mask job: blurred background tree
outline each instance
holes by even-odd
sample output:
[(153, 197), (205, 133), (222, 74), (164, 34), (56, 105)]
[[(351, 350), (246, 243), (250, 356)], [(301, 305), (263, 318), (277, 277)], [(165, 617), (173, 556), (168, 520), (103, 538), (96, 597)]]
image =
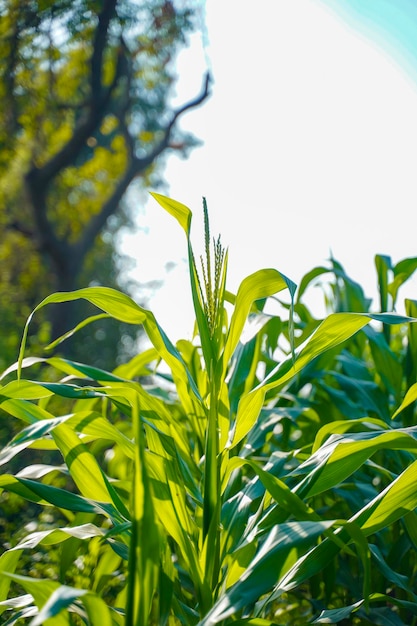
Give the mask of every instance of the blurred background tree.
[[(133, 181), (139, 181), (142, 188), (156, 188), (162, 179), (163, 158), (173, 149), (185, 153), (196, 144), (195, 138), (179, 133), (177, 122), (181, 115), (202, 103), (209, 96), (209, 76), (205, 76), (201, 93), (178, 109), (169, 106), (175, 82), (175, 56), (195, 27), (195, 8), (182, 1), (180, 8), (166, 0), (0, 0), (0, 96), (2, 103), (0, 114), (0, 282), (0, 370), (16, 360), (21, 333), (27, 316), (40, 300), (53, 291), (66, 291), (93, 284), (103, 284), (129, 290), (123, 279), (124, 260), (115, 243), (115, 236), (122, 226), (129, 226), (132, 214), (124, 195)], [(134, 347), (136, 331), (102, 320), (63, 345), (67, 356), (110, 369)], [(38, 316), (31, 335), (32, 345), (54, 339), (76, 325), (86, 311), (60, 306), (47, 308), (46, 317)]]

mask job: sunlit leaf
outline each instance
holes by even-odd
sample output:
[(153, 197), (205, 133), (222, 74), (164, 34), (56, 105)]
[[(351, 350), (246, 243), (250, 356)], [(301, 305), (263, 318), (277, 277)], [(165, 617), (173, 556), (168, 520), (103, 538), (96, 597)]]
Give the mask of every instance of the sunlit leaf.
[(191, 212), (186, 206), (179, 202), (155, 192), (151, 192), (151, 194), (156, 201), (169, 213), (176, 219), (183, 229), (188, 237), (191, 224), (191, 220), (192, 216)]
[(245, 606), (249, 605), (271, 589), (279, 574), (279, 559), (284, 557), (290, 549), (308, 545), (329, 528), (333, 525), (334, 521), (324, 521), (320, 522), (295, 522), (279, 525), (273, 528), (255, 557), (239, 580), (223, 594), (206, 616), (199, 622), (199, 626), (211, 626), (224, 620), (238, 611)]

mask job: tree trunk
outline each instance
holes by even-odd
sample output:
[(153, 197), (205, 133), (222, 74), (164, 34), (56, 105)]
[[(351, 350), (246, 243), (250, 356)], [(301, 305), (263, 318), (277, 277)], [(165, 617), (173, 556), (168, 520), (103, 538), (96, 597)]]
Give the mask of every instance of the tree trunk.
[[(49, 318), (51, 326), (51, 340), (53, 341), (60, 337), (73, 328), (81, 321), (81, 316), (78, 314), (79, 304), (76, 300), (62, 303), (50, 305)], [(60, 265), (54, 263), (55, 283), (55, 292), (69, 292), (78, 289), (78, 278), (82, 264), (79, 260), (74, 258), (73, 250), (69, 250), (67, 254), (62, 257)], [(70, 356), (73, 341), (68, 340), (59, 345), (58, 351), (64, 356)]]

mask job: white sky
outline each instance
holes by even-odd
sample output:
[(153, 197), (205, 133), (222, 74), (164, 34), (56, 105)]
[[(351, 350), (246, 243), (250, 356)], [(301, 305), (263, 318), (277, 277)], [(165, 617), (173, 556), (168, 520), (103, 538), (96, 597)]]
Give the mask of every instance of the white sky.
[[(325, 9), (317, 0), (258, 0), (257, 4), (243, 0), (207, 0), (206, 22), (210, 45), (207, 50), (214, 81), (210, 100), (183, 118), (182, 127), (198, 136), (205, 144), (194, 150), (188, 160), (170, 157), (165, 173), (171, 197), (189, 206), (194, 213), (193, 239), (197, 250), (202, 239), (201, 196), (207, 197), (213, 235), (221, 234), (223, 244), (229, 247), (229, 290), (236, 290), (243, 277), (263, 267), (274, 267), (298, 283), (307, 271), (326, 262), (331, 252), (353, 278), (363, 285), (368, 296), (375, 296), (376, 275), (373, 260), (376, 253), (391, 255), (394, 262), (417, 254), (416, 236), (417, 172), (417, 87), (392, 58)], [(138, 222), (144, 230), (124, 240), (123, 249), (138, 261), (133, 274), (140, 283), (163, 279), (164, 285), (155, 292), (148, 305), (172, 340), (191, 336), (193, 319), (187, 279), (185, 237), (180, 227), (152, 198), (145, 207), (138, 207)], [(198, 94), (206, 65), (200, 37), (196, 36), (191, 47), (179, 57), (178, 104)], [(399, 295), (417, 298), (417, 280)], [(167, 262), (177, 263), (175, 269), (166, 270)]]

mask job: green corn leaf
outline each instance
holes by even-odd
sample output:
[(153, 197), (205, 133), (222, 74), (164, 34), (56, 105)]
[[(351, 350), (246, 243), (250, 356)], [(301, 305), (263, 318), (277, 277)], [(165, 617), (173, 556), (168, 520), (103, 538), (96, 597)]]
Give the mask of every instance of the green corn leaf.
[(361, 426), (364, 428), (374, 425), (377, 430), (386, 430), (386, 423), (379, 419), (367, 417), (365, 418), (342, 420), (337, 420), (330, 423), (326, 424), (319, 429), (315, 438), (312, 449), (313, 453), (317, 451), (324, 443), (329, 436), (339, 434), (343, 434), (352, 430), (357, 426)]
[(323, 266), (319, 266), (314, 268), (307, 273), (303, 276), (298, 288), (297, 295), (297, 301), (299, 303), (307, 288), (315, 279), (324, 274), (329, 274), (332, 270)]
[[(66, 423), (75, 431), (81, 432), (90, 435), (89, 440), (96, 439), (107, 439), (112, 442), (118, 443), (125, 454), (129, 457), (133, 457), (133, 445), (129, 439), (107, 420), (97, 413), (93, 411), (81, 411), (76, 413), (50, 419), (41, 419), (20, 431), (7, 446), (0, 451), (0, 465), (9, 461), (17, 454), (28, 447), (34, 445), (38, 448), (45, 448), (49, 449), (58, 447), (51, 440), (44, 440), (45, 446), (41, 445), (42, 438), (51, 433), (59, 424)], [(31, 403), (27, 403), (29, 412), (31, 407), (37, 407)], [(4, 403), (9, 407), (8, 402), (17, 402), (19, 401), (15, 400)], [(39, 415), (43, 416), (47, 412), (43, 412)]]
[(68, 527), (64, 527), (57, 529), (53, 529), (42, 531), (33, 532), (28, 535), (13, 548), (10, 550), (16, 550), (31, 549), (39, 545), (53, 545), (61, 543), (71, 537), (75, 537), (81, 539), (88, 539), (97, 536), (104, 536), (104, 531), (93, 524), (87, 523), (80, 526)]
[(336, 313), (330, 315), (322, 322), (297, 355), (296, 360), (294, 364), (289, 360), (276, 368), (268, 377), (264, 382), (268, 389), (273, 388), (274, 385), (281, 385), (289, 380), (316, 357), (322, 354), (326, 351), (339, 345), (351, 337), (372, 320), (378, 321), (387, 324), (401, 324), (417, 321), (417, 319), (405, 316), (392, 314)]
[(80, 330), (84, 328), (88, 325), (102, 319), (107, 319), (113, 316), (104, 313), (91, 316), (83, 320), (79, 323), (72, 329), (68, 331), (61, 336), (56, 339), (52, 342), (45, 346), (45, 350), (48, 351), (52, 350), (58, 346), (61, 343), (72, 336)]
[(104, 439), (119, 445), (127, 457), (132, 458), (134, 453), (134, 446), (128, 437), (127, 437), (105, 418), (92, 411), (90, 412), (78, 412), (74, 414), (70, 414), (64, 422), (73, 430), (88, 435), (90, 439)]
[(403, 401), (396, 411), (394, 413), (392, 416), (392, 419), (395, 419), (401, 411), (402, 411), (407, 407), (411, 405), (417, 398), (417, 383), (414, 383), (408, 390), (405, 396)]
[(43, 398), (47, 398), (53, 395), (53, 392), (35, 382), (24, 380), (17, 381), (12, 381), (0, 389), (0, 399), (36, 400)]
[(180, 547), (184, 554), (187, 554), (190, 535), (196, 530), (187, 510), (185, 505), (186, 495), (183, 483), (181, 477), (177, 475), (174, 468), (174, 464), (167, 459), (152, 454), (147, 461), (150, 479), (151, 479), (157, 504), (157, 512), (160, 519), (168, 534), (173, 537)]
[[(368, 611), (371, 585), (371, 552), (364, 532), (359, 526), (354, 523), (349, 523), (346, 527), (347, 531), (354, 542), (360, 559), (362, 563), (363, 571), (363, 590), (364, 604), (366, 611)], [(333, 540), (336, 535), (333, 534)]]
[(190, 234), (192, 215), (191, 211), (184, 205), (176, 201), (157, 193), (151, 193), (155, 200), (170, 214), (176, 219), (185, 232), (187, 239), (189, 273), (192, 297), (197, 324), (199, 330), (202, 348), (206, 364), (208, 368), (214, 357), (212, 343), (208, 323), (203, 306), (199, 284), (199, 280), (192, 247)]
[(336, 609), (332, 609), (324, 610), (320, 613), (319, 617), (313, 620), (310, 624), (338, 624), (342, 620), (348, 619), (364, 604), (364, 600), (359, 600), (359, 601), (351, 605), (343, 607)]
[(234, 430), (230, 446), (235, 446), (245, 437), (256, 421), (264, 402), (267, 391), (283, 384), (292, 378), (304, 367), (323, 352), (339, 344), (351, 336), (366, 324), (368, 320), (359, 314), (350, 314), (338, 313), (330, 316), (321, 324), (293, 362), (292, 359), (279, 366), (259, 385), (253, 390), (244, 396), (239, 403)]
[(90, 287), (68, 292), (59, 292), (52, 294), (47, 297), (34, 309), (33, 314), (48, 304), (59, 303), (81, 299), (85, 299), (112, 317), (122, 322), (133, 324), (141, 324), (145, 321), (146, 315), (145, 310), (141, 307), (129, 296), (115, 289), (107, 287)]
[(116, 367), (112, 375), (119, 377), (123, 379), (131, 380), (136, 377), (149, 375), (151, 372), (150, 364), (159, 360), (158, 352), (154, 348), (150, 348), (145, 350), (134, 356), (131, 360)]
[[(0, 557), (0, 603), (4, 603), (7, 599), (11, 582), (10, 576), (3, 575), (5, 572), (14, 573), (23, 550), (16, 550), (14, 551), (5, 551)], [(7, 608), (6, 604), (0, 604), (0, 616)]]
[[(152, 451), (156, 451), (160, 455), (170, 457), (176, 457), (179, 452), (183, 461), (182, 465), (186, 474), (190, 476), (189, 463), (189, 451), (187, 434), (170, 412), (165, 404), (158, 398), (149, 394), (136, 383), (111, 383), (100, 390), (127, 414), (131, 414), (131, 407), (136, 395), (139, 397), (142, 415), (145, 423), (153, 428), (147, 428), (148, 445)], [(123, 449), (127, 456), (131, 458), (131, 443), (121, 439), (122, 435), (113, 438)], [(188, 394), (185, 398), (187, 407), (194, 411), (194, 405)]]
[(89, 379), (95, 381), (101, 382), (118, 381), (122, 381), (123, 379), (116, 375), (95, 367), (72, 361), (71, 360), (58, 357), (53, 357), (45, 359), (39, 359), (40, 361), (45, 363), (66, 374)]
[(176, 219), (183, 229), (188, 237), (190, 231), (192, 215), (191, 211), (184, 205), (177, 201), (155, 192), (151, 192), (152, 197), (170, 214)]
[[(388, 345), (384, 335), (371, 327), (367, 326), (364, 331), (369, 341), (369, 344), (374, 361), (375, 367), (382, 379), (384, 384), (393, 396), (397, 399), (402, 387), (402, 370), (398, 356)], [(414, 324), (408, 324), (409, 330), (413, 329), (417, 330)]]
[[(151, 455), (147, 459), (147, 464), (155, 501), (155, 509), (161, 524), (165, 529), (167, 534), (175, 540), (181, 552), (182, 557), (186, 563), (199, 597), (204, 606), (210, 605), (211, 593), (204, 576), (203, 556), (199, 559), (198, 551), (191, 538), (198, 535), (198, 528), (186, 507), (186, 500), (187, 496), (182, 478), (176, 470), (176, 466), (171, 459)], [(202, 494), (197, 494), (200, 498)]]
[(417, 461), (415, 461), (407, 468), (389, 485), (375, 498), (361, 509), (357, 514), (352, 517), (352, 521), (355, 521), (366, 535), (374, 533), (406, 515), (409, 512), (417, 508)]
[(230, 447), (237, 445), (247, 434), (256, 421), (262, 408), (267, 391), (281, 386), (290, 380), (315, 358), (324, 352), (338, 345), (348, 339), (373, 319), (389, 324), (399, 324), (417, 321), (416, 319), (399, 315), (389, 314), (336, 313), (327, 317), (320, 325), (296, 357), (295, 361), (290, 359), (280, 365), (259, 385), (255, 389), (243, 396), (239, 404), (235, 423), (230, 443)]
[[(46, 604), (49, 598), (54, 592), (60, 588), (59, 582), (43, 579), (36, 579), (23, 576), (8, 572), (3, 572), (3, 575), (18, 583), (26, 592), (31, 594), (37, 607), (41, 611), (43, 606)], [(41, 621), (38, 621), (39, 614), (31, 622), (31, 626), (38, 626), (41, 624), (44, 626), (70, 626), (70, 623), (68, 613), (57, 615), (49, 614), (46, 618)]]
[(406, 514), (402, 520), (406, 529), (411, 542), (415, 549), (417, 548), (417, 512), (413, 511)]
[(276, 599), (285, 591), (293, 589), (319, 572), (334, 558), (340, 550), (340, 540), (347, 544), (356, 536), (347, 531), (350, 524), (359, 527), (364, 535), (368, 536), (388, 526), (417, 507), (417, 461), (415, 461), (385, 489), (353, 516), (346, 525), (338, 529), (335, 533), (339, 539), (338, 543), (326, 539), (300, 558), (274, 589), (271, 600)]
[[(417, 603), (404, 600), (394, 597), (390, 599), (392, 596), (389, 594), (377, 593), (373, 593), (370, 598), (371, 602), (383, 603), (387, 605), (392, 605), (410, 612), (416, 616), (417, 614)], [(406, 625), (405, 623), (396, 621), (397, 613), (391, 613), (390, 618), (391, 616), (393, 626), (397, 626), (400, 622), (400, 626), (408, 626), (409, 621)], [(388, 623), (388, 619), (383, 614), (380, 623), (384, 626)], [(375, 611), (375, 614), (378, 609), (371, 611), (369, 616), (371, 619), (373, 611)], [(378, 610), (382, 611), (388, 610), (384, 607)]]
[(99, 389), (84, 387), (63, 383), (54, 383), (20, 380), (11, 382), (2, 389), (2, 394), (8, 398), (30, 400), (38, 400), (50, 397), (55, 394), (60, 396), (77, 400), (79, 399), (98, 398), (104, 396)]
[(29, 325), (35, 313), (46, 305), (54, 303), (59, 303), (81, 299), (85, 299), (99, 308), (109, 315), (122, 322), (134, 324), (142, 324), (146, 317), (144, 310), (138, 305), (128, 296), (114, 289), (106, 287), (92, 287), (76, 290), (78, 291), (57, 293), (51, 295), (44, 299), (31, 313), (26, 323), (22, 340), (18, 361), (18, 377), (20, 378), (21, 365), (23, 360)]
[[(200, 399), (196, 385), (184, 364), (179, 353), (158, 324), (153, 314), (137, 304), (129, 297), (111, 288), (97, 287), (90, 287), (70, 292), (56, 293), (46, 298), (36, 307), (27, 320), (19, 354), (18, 365), (18, 379), (20, 377), (29, 324), (34, 314), (46, 305), (53, 303), (61, 303), (80, 299), (84, 299), (105, 311), (115, 319), (124, 322), (134, 324), (142, 324), (151, 342), (161, 358), (166, 362), (186, 393), (190, 390)], [(89, 392), (81, 390), (77, 392), (81, 397)], [(45, 384), (46, 388), (57, 390), (56, 384), (51, 387)], [(65, 393), (67, 388), (63, 387), (61, 393)], [(9, 386), (5, 386), (3, 391)]]
[(312, 542), (333, 525), (334, 521), (324, 521), (320, 522), (291, 522), (275, 526), (269, 533), (267, 538), (239, 580), (221, 595), (207, 615), (199, 622), (198, 626), (213, 626), (221, 622), (234, 614), (244, 607), (254, 602), (271, 589), (279, 575), (280, 567), (289, 551), (295, 548), (303, 548)]
[[(417, 326), (410, 324), (407, 329), (407, 335), (406, 339), (407, 343), (407, 348), (404, 372), (407, 385), (409, 388), (417, 379)], [(410, 316), (417, 317), (417, 300), (405, 299), (404, 303), (406, 314)], [(412, 414), (411, 408), (407, 413)], [(402, 375), (403, 372), (400, 370)]]
[(122, 558), (113, 548), (111, 540), (107, 545), (101, 542), (100, 551), (100, 558), (98, 563), (94, 570), (90, 589), (99, 594), (104, 594), (109, 578), (113, 576), (115, 572), (120, 571), (124, 566)]
[[(0, 602), (0, 612), (9, 609), (22, 609), (23, 607), (27, 607), (33, 603), (33, 597), (29, 594), (21, 594), (23, 595), (12, 598), (10, 598), (4, 601)], [(23, 614), (19, 616), (15, 615), (4, 623), (5, 625), (17, 623), (18, 619), (23, 616)], [(36, 615), (38, 611), (35, 607), (31, 606), (30, 609), (30, 614), (25, 612), (25, 616), (31, 616)]]
[(403, 589), (416, 603), (417, 599), (417, 594), (413, 591), (411, 582), (408, 576), (402, 575), (392, 569), (386, 562), (378, 546), (370, 543), (369, 547), (374, 561), (379, 569), (383, 574), (387, 581), (391, 582), (396, 588)]
[(232, 316), (222, 359), (223, 363), (223, 375), (229, 363), (230, 358), (236, 348), (253, 303), (254, 301), (268, 297), (288, 288), (292, 298), (295, 292), (296, 285), (288, 278), (276, 270), (272, 269), (264, 269), (256, 272), (245, 278), (242, 282), (237, 293), (234, 310)]
[(4, 474), (0, 476), (0, 488), (17, 494), (29, 501), (45, 505), (49, 504), (69, 511), (101, 514), (118, 519), (120, 517), (114, 507), (106, 505), (105, 503), (99, 503), (62, 489), (25, 478)]
[[(256, 386), (256, 374), (259, 363), (262, 359), (261, 349), (264, 338), (270, 323), (276, 321), (280, 326), (280, 319), (260, 314), (254, 317), (254, 322), (250, 319), (251, 336), (245, 342), (241, 341), (236, 348), (233, 355), (230, 370), (232, 372), (228, 381), (228, 390), (232, 412), (235, 413), (240, 397)], [(277, 338), (274, 344), (277, 345)]]
[(40, 421), (47, 420), (53, 418), (53, 415), (41, 407), (27, 400), (22, 400), (15, 398), (11, 399), (4, 399), (0, 404), (3, 410), (26, 423), (32, 424), (36, 424)]
[(109, 608), (102, 598), (97, 594), (89, 591), (87, 593), (80, 595), (80, 601), (84, 606), (91, 626), (125, 626), (125, 622), (119, 612)]
[(67, 466), (82, 495), (86, 498), (108, 503), (112, 503), (112, 498), (102, 472), (95, 458), (89, 451), (72, 429), (63, 423), (52, 429), (52, 435), (58, 447), (61, 451), (63, 455)]
[(233, 626), (279, 626), (277, 622), (272, 622), (268, 619), (263, 619), (259, 617), (246, 617), (248, 618), (233, 620)]
[(160, 542), (158, 527), (156, 521), (151, 487), (145, 455), (145, 444), (143, 430), (140, 418), (140, 406), (138, 394), (134, 394), (131, 400), (133, 429), (135, 437), (135, 451), (133, 475), (131, 498), (131, 514), (132, 520), (128, 567), (128, 583), (126, 609), (126, 626), (148, 626), (153, 598), (157, 588), (158, 579)]
[(371, 300), (365, 297), (364, 292), (361, 285), (348, 276), (341, 264), (333, 258), (331, 258), (332, 270), (336, 278), (334, 285), (335, 300), (334, 304), (336, 311), (344, 311), (367, 312), (369, 311)]
[(231, 457), (228, 463), (227, 471), (224, 478), (224, 485), (226, 485), (228, 478), (233, 471), (237, 468), (245, 465), (251, 468), (258, 476), (265, 488), (275, 501), (288, 513), (294, 516), (299, 520), (309, 520), (320, 521), (319, 516), (312, 511), (308, 505), (281, 480), (272, 474), (262, 468), (255, 462), (249, 459), (243, 459), (239, 457)]
[[(46, 364), (69, 375), (80, 377), (102, 382), (111, 381), (118, 381), (125, 380), (127, 377), (121, 377), (116, 372), (110, 373), (102, 369), (76, 362), (59, 357), (51, 357), (47, 358), (37, 357), (27, 357), (22, 360), (21, 366), (22, 370), (30, 367), (36, 364)], [(127, 364), (122, 365), (116, 370), (130, 367), (135, 367), (135, 375), (142, 370), (141, 366), (146, 364), (157, 358), (157, 353), (154, 348), (139, 354)], [(19, 364), (16, 362), (5, 371), (0, 379), (5, 376), (18, 370)]]
[(76, 601), (80, 601), (85, 607), (89, 620), (89, 626), (114, 626), (109, 609), (103, 600), (95, 594), (86, 590), (74, 588), (59, 584), (53, 581), (42, 579), (39, 580), (17, 575), (8, 574), (12, 579), (20, 584), (26, 591), (32, 595), (39, 610), (38, 615), (30, 622), (30, 626), (70, 626), (69, 613), (65, 610)]
[[(321, 543), (311, 549), (307, 552), (300, 556), (298, 560), (283, 577), (275, 587), (268, 600), (272, 602), (280, 597), (286, 591), (292, 590), (305, 581), (310, 579), (325, 568), (332, 559), (337, 555), (340, 550), (340, 542), (331, 541), (330, 539), (324, 539)], [(342, 528), (338, 528), (335, 533), (344, 544), (350, 540), (350, 536), (346, 530), (346, 525)], [(345, 530), (344, 535), (339, 531)]]
[[(339, 624), (341, 620), (345, 620), (358, 612), (358, 617), (363, 617), (368, 623), (379, 624), (386, 626), (405, 626), (403, 621), (399, 618), (397, 612), (388, 612), (386, 606), (379, 609), (373, 609), (369, 612), (364, 613), (361, 608), (364, 604), (364, 600), (359, 600), (353, 604), (345, 607), (324, 610), (320, 613), (319, 617), (312, 621), (311, 624)], [(383, 603), (387, 605), (393, 605), (411, 612), (415, 615), (417, 614), (417, 606), (413, 603), (395, 598), (391, 599), (390, 595), (377, 593), (379, 594), (373, 594), (370, 598), (371, 602)]]
[(306, 496), (312, 497), (340, 483), (354, 472), (378, 450), (384, 449), (395, 450), (407, 450), (417, 452), (417, 427), (406, 429), (399, 429), (380, 433), (376, 432), (351, 433), (347, 435), (333, 435), (308, 459), (294, 471), (295, 475), (306, 473), (306, 478), (297, 485), (297, 492)]
[(410, 258), (404, 259), (399, 262), (393, 267), (394, 279), (388, 286), (389, 293), (391, 294), (394, 303), (396, 302), (398, 291), (401, 286), (408, 280), (412, 277), (417, 268), (417, 257)]
[(392, 262), (390, 256), (379, 255), (375, 255), (375, 266), (377, 270), (378, 281), (380, 300), (380, 308), (381, 312), (385, 312), (389, 310), (388, 296), (389, 294), (388, 288), (389, 278), (389, 273), (392, 269)]

